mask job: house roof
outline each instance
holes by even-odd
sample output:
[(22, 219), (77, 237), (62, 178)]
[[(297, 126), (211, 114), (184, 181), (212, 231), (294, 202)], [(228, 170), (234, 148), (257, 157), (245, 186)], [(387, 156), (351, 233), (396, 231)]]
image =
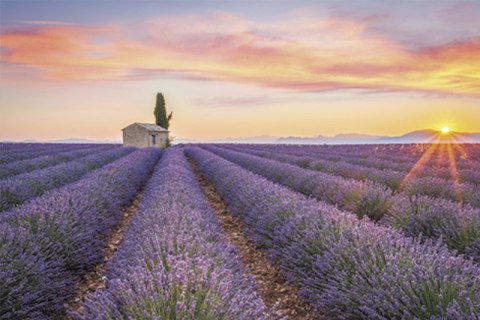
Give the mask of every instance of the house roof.
[(169, 131), (164, 128), (155, 124), (145, 123), (138, 123), (136, 122), (132, 124), (123, 129), (121, 130), (123, 130), (133, 125), (136, 125), (144, 128), (148, 130), (148, 131), (163, 132), (167, 132)]

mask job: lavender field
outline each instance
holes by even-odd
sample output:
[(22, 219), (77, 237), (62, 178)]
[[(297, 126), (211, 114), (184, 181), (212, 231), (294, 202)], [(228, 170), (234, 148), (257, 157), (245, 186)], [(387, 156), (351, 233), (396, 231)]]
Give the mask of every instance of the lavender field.
[(0, 319), (346, 319), (480, 319), (480, 144), (299, 145), (267, 144), (184, 144), (165, 149), (122, 147), (118, 145), (54, 144), (0, 144)]

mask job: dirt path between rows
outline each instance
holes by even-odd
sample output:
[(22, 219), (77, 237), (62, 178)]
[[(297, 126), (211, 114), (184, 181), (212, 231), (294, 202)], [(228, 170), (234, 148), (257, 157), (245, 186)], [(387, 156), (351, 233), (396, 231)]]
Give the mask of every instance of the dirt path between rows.
[(69, 314), (63, 320), (76, 320), (83, 312), (83, 303), (86, 296), (98, 289), (105, 288), (106, 282), (105, 276), (107, 263), (108, 263), (121, 244), (124, 234), (137, 210), (139, 204), (152, 173), (150, 175), (129, 206), (124, 209), (123, 217), (115, 228), (111, 232), (108, 236), (105, 242), (104, 255), (104, 260), (92, 270), (88, 272), (76, 286), (75, 291), (75, 296), (66, 302), (65, 306)]
[(267, 258), (265, 253), (257, 249), (254, 243), (248, 239), (244, 233), (244, 226), (242, 220), (233, 216), (221, 198), (216, 192), (214, 186), (205, 179), (198, 168), (193, 161), (189, 159), (190, 163), (208, 202), (213, 209), (222, 230), (226, 235), (230, 243), (238, 248), (238, 254), (244, 266), (249, 269), (249, 274), (254, 276), (259, 292), (265, 304), (271, 309), (275, 319), (279, 318), (295, 320), (325, 319), (299, 296), (298, 292), (298, 288), (286, 282), (286, 280), (282, 275), (280, 268), (272, 264)]

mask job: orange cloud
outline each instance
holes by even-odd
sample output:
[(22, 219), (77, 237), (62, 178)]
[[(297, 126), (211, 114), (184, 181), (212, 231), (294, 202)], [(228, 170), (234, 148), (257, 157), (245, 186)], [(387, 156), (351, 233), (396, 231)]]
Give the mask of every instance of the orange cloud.
[(356, 20), (352, 17), (317, 17), (304, 12), (295, 12), (280, 22), (259, 23), (226, 13), (215, 13), (208, 16), (192, 15), (162, 17), (128, 29), (111, 26), (89, 26), (56, 24), (44, 26), (40, 24), (18, 31), (9, 31), (2, 34), (1, 61), (8, 64), (32, 67), (40, 72), (41, 77), (56, 80), (134, 79), (158, 77), (177, 77), (191, 79), (210, 79), (251, 83), (263, 86), (312, 91), (331, 90), (349, 88), (376, 90), (415, 91), (478, 96), (480, 91), (480, 38), (467, 39), (454, 43), (412, 51), (390, 39), (385, 35), (366, 32), (368, 19)]
[(120, 74), (94, 56), (98, 54), (107, 55), (111, 54), (109, 45), (95, 42), (98, 37), (114, 35), (114, 28), (107, 26), (94, 27), (70, 25), (61, 25), (57, 23), (53, 26), (29, 28), (2, 33), (2, 50), (1, 61), (14, 65), (31, 67), (39, 70), (42, 78), (64, 80), (93, 79), (99, 78), (98, 74), (100, 70), (104, 77), (114, 77)]

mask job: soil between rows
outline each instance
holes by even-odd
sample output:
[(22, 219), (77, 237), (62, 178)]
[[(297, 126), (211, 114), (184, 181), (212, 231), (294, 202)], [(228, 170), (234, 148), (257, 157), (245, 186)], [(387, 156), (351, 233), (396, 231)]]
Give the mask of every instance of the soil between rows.
[(283, 276), (280, 269), (269, 261), (266, 254), (262, 251), (256, 248), (255, 244), (244, 235), (244, 225), (241, 219), (235, 217), (230, 213), (228, 208), (221, 198), (216, 192), (214, 186), (205, 179), (196, 165), (190, 158), (189, 161), (200, 185), (209, 204), (213, 208), (221, 229), (225, 234), (229, 242), (233, 245), (238, 248), (238, 254), (244, 266), (248, 271), (249, 275), (253, 275), (258, 288), (259, 293), (267, 307), (271, 310), (275, 318), (285, 318), (293, 320), (299, 320), (324, 319), (306, 301), (299, 296), (299, 288), (287, 282)]
[(123, 240), (124, 234), (137, 210), (153, 171), (150, 176), (146, 181), (130, 204), (123, 210), (123, 217), (107, 237), (104, 249), (104, 256), (103, 261), (92, 270), (88, 272), (76, 286), (75, 291), (75, 296), (65, 302), (65, 304), (68, 314), (63, 320), (74, 320), (79, 318), (83, 312), (83, 303), (86, 297), (90, 293), (92, 293), (98, 289), (105, 288), (106, 284), (106, 280), (105, 276), (107, 264), (111, 259), (113, 255), (119, 248)]

